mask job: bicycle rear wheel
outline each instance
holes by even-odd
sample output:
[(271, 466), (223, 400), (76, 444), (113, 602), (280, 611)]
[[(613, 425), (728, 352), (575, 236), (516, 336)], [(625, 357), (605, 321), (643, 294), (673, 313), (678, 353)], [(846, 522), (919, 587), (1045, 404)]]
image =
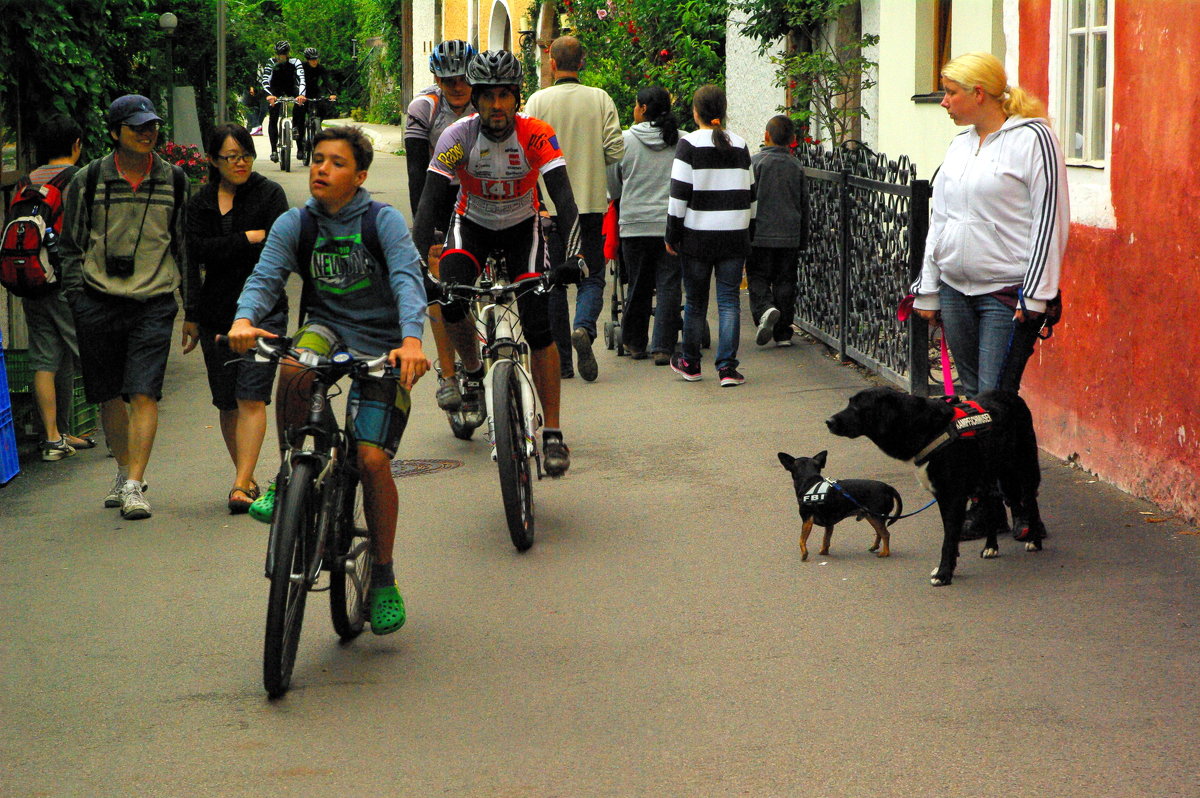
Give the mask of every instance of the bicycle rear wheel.
[(493, 396), (495, 444), (503, 504), (513, 545), (522, 553), (533, 545), (535, 530), (532, 486), (533, 476), (526, 444), (524, 414), (522, 408), (519, 375), (514, 363), (508, 360), (502, 360), (496, 364), (492, 384)]
[(337, 493), (333, 535), (334, 555), (330, 578), (331, 619), (335, 630), (344, 643), (358, 636), (363, 629), (367, 614), (367, 592), (370, 586), (371, 570), (375, 559), (373, 543), (363, 517), (362, 490), (358, 476), (343, 472), (341, 489)]
[(300, 634), (308, 588), (306, 576), (308, 542), (314, 533), (313, 464), (304, 462), (296, 465), (289, 478), (272, 524), (273, 551), (264, 646), (263, 675), (265, 688), (271, 699), (283, 695), (289, 687)]
[(291, 172), (292, 136), (292, 124), (289, 119), (285, 119), (281, 124), (280, 145), (279, 157), (282, 171), (287, 172)]

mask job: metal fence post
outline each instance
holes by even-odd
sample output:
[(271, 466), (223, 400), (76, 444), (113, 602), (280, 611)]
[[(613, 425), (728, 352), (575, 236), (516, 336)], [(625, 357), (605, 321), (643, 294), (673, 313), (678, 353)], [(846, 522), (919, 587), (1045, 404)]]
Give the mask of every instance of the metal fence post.
[(850, 362), (847, 353), (847, 344), (849, 321), (849, 294), (850, 248), (851, 238), (850, 223), (851, 219), (850, 212), (851, 204), (849, 180), (849, 169), (843, 169), (840, 176), (839, 217), (840, 236), (839, 247), (839, 300), (838, 323), (838, 354), (840, 362), (845, 363)]
[[(909, 278), (915, 281), (922, 269), (925, 244), (929, 223), (929, 199), (931, 195), (930, 181), (917, 180), (913, 183), (910, 209), (909, 238)], [(914, 312), (909, 318), (909, 361), (910, 393), (917, 396), (927, 397), (929, 393), (930, 379), (929, 356), (929, 324)]]

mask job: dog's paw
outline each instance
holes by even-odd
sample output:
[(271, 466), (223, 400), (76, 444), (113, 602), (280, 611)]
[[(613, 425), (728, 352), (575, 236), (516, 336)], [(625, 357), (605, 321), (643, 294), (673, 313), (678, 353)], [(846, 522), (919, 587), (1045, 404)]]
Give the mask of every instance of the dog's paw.
[(938, 577), (935, 576), (930, 579), (931, 586), (938, 587), (943, 586), (947, 586), (951, 584), (951, 580)]
[(999, 553), (998, 548), (986, 547), (980, 553), (981, 558), (986, 559), (991, 559), (999, 557)]
[(1040, 540), (1032, 541), (1026, 542), (1025, 547), (1026, 552), (1034, 552), (1042, 550), (1042, 544)]
[(802, 558), (801, 556), (802, 561), (807, 561), (808, 557), (808, 553), (809, 552), (806, 551), (802, 552)]
[(882, 552), (878, 552), (876, 556), (880, 558), (890, 557), (890, 551), (880, 551)]

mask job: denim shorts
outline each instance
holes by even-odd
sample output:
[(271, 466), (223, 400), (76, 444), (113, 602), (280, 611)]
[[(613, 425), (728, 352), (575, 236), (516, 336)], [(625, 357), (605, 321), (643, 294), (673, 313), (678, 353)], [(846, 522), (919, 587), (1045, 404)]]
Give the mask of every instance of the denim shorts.
[[(238, 409), (238, 400), (270, 403), (276, 368), (273, 363), (257, 363), (237, 355), (224, 343), (216, 343), (215, 336), (226, 332), (227, 328), (221, 330), (200, 326), (200, 344), (203, 352), (213, 406), (223, 411)], [(268, 316), (256, 326), (278, 335), (286, 333), (287, 315), (285, 311)]]
[[(381, 449), (390, 457), (394, 457), (407, 424), (411, 407), (411, 399), (409, 391), (401, 387), (397, 379), (364, 377), (354, 380), (347, 398), (347, 405), (356, 442)], [(320, 323), (311, 323), (299, 328), (294, 337), (294, 348), (311, 350), (321, 356), (327, 356), (336, 351), (350, 351), (332, 330)], [(363, 353), (351, 352), (361, 358)]]
[(163, 382), (178, 307), (173, 294), (164, 294), (142, 301), (85, 290), (72, 304), (78, 340), (81, 365), (87, 399), (92, 403), (101, 403), (120, 396), (128, 401), (130, 395), (139, 394), (161, 399)]

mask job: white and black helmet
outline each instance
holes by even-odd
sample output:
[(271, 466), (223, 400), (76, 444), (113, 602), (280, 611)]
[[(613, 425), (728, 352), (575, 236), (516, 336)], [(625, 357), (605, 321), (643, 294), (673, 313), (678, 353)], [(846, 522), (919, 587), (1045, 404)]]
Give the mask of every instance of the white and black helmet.
[(429, 57), (429, 69), (436, 77), (445, 78), (465, 75), (468, 64), (477, 52), (475, 48), (467, 42), (460, 40), (446, 40), (437, 45)]
[(319, 54), (317, 48), (313, 47), (309, 47), (304, 50), (304, 57), (309, 60), (314, 60), (319, 59)]
[(523, 77), (523, 67), (519, 58), (509, 51), (501, 50), (488, 50), (476, 54), (467, 65), (465, 74), (468, 82), (472, 87), (496, 86), (511, 85), (520, 88)]
[(276, 42), (274, 49), (276, 54), (290, 54), (290, 43), (286, 40), (281, 40)]

